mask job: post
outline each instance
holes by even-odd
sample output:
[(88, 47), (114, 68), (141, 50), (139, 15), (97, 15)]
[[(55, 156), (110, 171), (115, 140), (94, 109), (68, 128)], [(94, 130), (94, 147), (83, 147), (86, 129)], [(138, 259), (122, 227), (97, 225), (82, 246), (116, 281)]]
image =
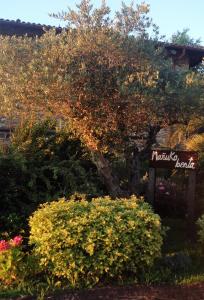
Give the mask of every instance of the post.
[(149, 168), (149, 175), (148, 182), (147, 197), (148, 201), (152, 206), (154, 205), (155, 191), (156, 175), (156, 173), (155, 168)]
[(189, 171), (188, 185), (187, 192), (187, 209), (188, 221), (187, 219), (189, 230), (189, 234), (193, 237), (195, 225), (194, 223), (195, 219), (195, 195), (196, 177), (196, 171), (194, 170), (190, 170), (192, 171)]

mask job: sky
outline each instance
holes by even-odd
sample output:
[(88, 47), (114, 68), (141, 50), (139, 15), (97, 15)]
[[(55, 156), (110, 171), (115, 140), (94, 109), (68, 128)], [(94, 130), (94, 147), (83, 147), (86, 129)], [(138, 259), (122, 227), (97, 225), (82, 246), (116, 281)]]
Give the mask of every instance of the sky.
[[(204, 46), (204, 29), (203, 31), (204, 23), (203, 15), (204, 9), (204, 0), (146, 0), (145, 2), (150, 4), (150, 15), (155, 23), (160, 27), (160, 33), (168, 39), (171, 35), (179, 30), (181, 31), (185, 28), (189, 28), (189, 32), (190, 36), (196, 39), (199, 38)], [(23, 21), (45, 24), (56, 25), (54, 26), (64, 25), (57, 20), (49, 17), (48, 13), (55, 13), (65, 9), (69, 6), (73, 8), (75, 3), (80, 1), (72, 0), (0, 0), (0, 18), (14, 20), (19, 19)], [(107, 0), (107, 3), (113, 11), (119, 10), (121, 1), (113, 0)], [(100, 0), (92, 0), (93, 4), (99, 5)], [(130, 3), (130, 0), (124, 0), (125, 3)], [(136, 3), (140, 3), (142, 1), (135, 1)]]

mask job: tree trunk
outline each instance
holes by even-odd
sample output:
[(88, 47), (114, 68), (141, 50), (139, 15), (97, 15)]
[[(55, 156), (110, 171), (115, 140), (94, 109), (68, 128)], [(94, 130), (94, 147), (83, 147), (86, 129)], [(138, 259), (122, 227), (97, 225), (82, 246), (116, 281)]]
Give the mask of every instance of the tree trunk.
[(112, 173), (112, 169), (108, 161), (103, 155), (100, 151), (94, 151), (96, 152), (92, 153), (92, 159), (97, 168), (99, 175), (104, 179), (104, 183), (106, 186), (108, 190), (108, 191), (112, 197), (123, 197), (127, 196), (127, 193), (120, 188), (119, 181), (117, 177)]
[(140, 156), (139, 152), (137, 148), (133, 148), (135, 149), (131, 149), (131, 151), (128, 151), (126, 159), (126, 164), (128, 176), (128, 185), (130, 194), (139, 194), (140, 192), (140, 182), (141, 178), (140, 173)]

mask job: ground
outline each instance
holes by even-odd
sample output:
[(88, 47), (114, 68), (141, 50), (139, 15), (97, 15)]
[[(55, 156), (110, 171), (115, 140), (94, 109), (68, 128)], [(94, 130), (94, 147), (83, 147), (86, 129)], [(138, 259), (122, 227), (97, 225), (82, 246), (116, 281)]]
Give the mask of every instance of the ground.
[[(204, 300), (204, 283), (200, 283), (192, 285), (184, 286), (172, 286), (168, 285), (164, 286), (145, 286), (139, 285), (124, 287), (115, 287), (97, 288), (78, 292), (68, 291), (58, 295), (52, 296), (45, 298), (48, 300)], [(19, 300), (33, 300), (37, 298), (32, 297), (26, 297), (24, 298), (16, 298)]]

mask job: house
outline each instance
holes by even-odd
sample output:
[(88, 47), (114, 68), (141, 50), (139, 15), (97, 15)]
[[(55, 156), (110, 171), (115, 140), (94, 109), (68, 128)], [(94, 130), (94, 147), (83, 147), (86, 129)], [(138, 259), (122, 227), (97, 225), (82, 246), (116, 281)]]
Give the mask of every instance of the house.
[(176, 66), (187, 66), (191, 68), (198, 66), (202, 61), (204, 57), (204, 47), (200, 46), (185, 45), (169, 44), (164, 44), (165, 49), (167, 53), (168, 57), (171, 57), (173, 64), (174, 68)]

